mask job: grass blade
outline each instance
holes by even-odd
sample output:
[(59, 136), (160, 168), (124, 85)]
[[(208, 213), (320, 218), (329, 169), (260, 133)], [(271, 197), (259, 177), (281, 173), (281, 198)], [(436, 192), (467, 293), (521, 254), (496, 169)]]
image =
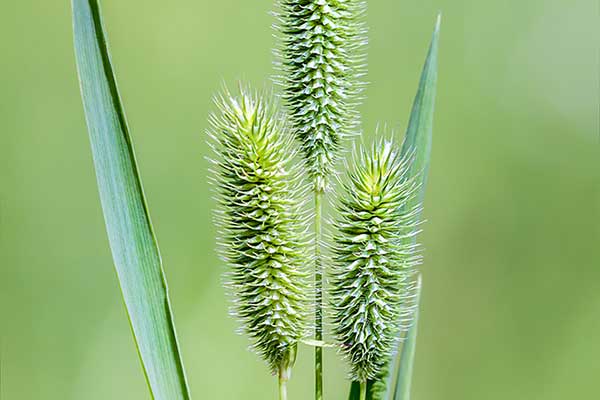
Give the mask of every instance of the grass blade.
[(403, 145), (402, 152), (404, 155), (413, 150), (415, 158), (412, 167), (411, 175), (413, 175), (421, 173), (423, 182), (419, 196), (416, 200), (422, 202), (425, 192), (431, 153), (433, 125), (433, 120), (437, 80), (437, 67), (438, 51), (439, 33), (441, 21), (441, 14), (439, 14), (436, 23), (428, 53), (421, 76), (417, 93), (413, 105)]
[[(412, 166), (411, 175), (421, 174), (422, 184), (420, 192), (415, 201), (422, 203), (425, 195), (430, 159), (432, 143), (433, 121), (437, 79), (437, 67), (439, 34), (442, 14), (438, 14), (436, 23), (428, 53), (422, 72), (418, 89), (414, 102), (402, 150), (403, 154), (413, 151), (415, 159)], [(418, 308), (416, 308), (413, 324), (402, 344), (398, 342), (398, 348), (396, 352), (398, 359), (394, 360), (394, 370), (390, 369), (391, 373), (387, 381), (387, 392), (386, 399), (391, 400), (393, 395), (393, 400), (409, 400), (417, 332)], [(421, 289), (421, 277), (419, 276), (417, 288), (417, 307), (418, 307)], [(392, 384), (395, 377), (395, 385)]]
[[(437, 18), (437, 19), (428, 53), (421, 76), (417, 93), (414, 101), (406, 134), (402, 149), (403, 154), (413, 151), (415, 159), (411, 168), (410, 175), (421, 174), (423, 180), (420, 193), (416, 196), (415, 201), (422, 203), (424, 197), (429, 167), (432, 141), (434, 106), (436, 93), (438, 48), (441, 14)], [(410, 335), (416, 335), (416, 321), (417, 315), (415, 315), (414, 327), (409, 330), (404, 346), (399, 342), (395, 352), (396, 356), (390, 363), (381, 381), (375, 382), (369, 382), (367, 400), (378, 400), (382, 399), (391, 400), (409, 400), (410, 383), (416, 338), (409, 339)], [(348, 400), (359, 400), (359, 384), (353, 381)]]
[(412, 324), (402, 345), (396, 383), (395, 387), (394, 400), (409, 400), (413, 372), (418, 328), (419, 308), (422, 283), (422, 279), (419, 274), (416, 292), (416, 301), (417, 307), (414, 314), (414, 318)]
[(91, 144), (99, 192), (112, 254), (133, 333), (149, 387), (154, 400), (174, 400), (190, 398), (179, 350), (160, 255), (149, 216), (139, 175), (132, 144), (112, 68), (104, 29), (97, 0), (73, 0), (74, 45), (83, 102)]

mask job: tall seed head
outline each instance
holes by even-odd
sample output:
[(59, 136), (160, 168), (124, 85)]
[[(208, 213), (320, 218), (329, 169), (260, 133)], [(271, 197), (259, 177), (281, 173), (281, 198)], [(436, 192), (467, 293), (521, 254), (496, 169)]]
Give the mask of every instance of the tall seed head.
[(357, 132), (360, 118), (356, 108), (363, 85), (360, 81), (364, 75), (366, 30), (363, 19), (366, 6), (364, 0), (280, 0), (279, 21), (278, 28), (282, 35), (282, 45), (280, 57), (283, 76), (280, 80), (284, 88), (284, 95), (291, 117), (294, 133), (299, 140), (310, 177), (315, 183), (315, 190), (320, 191), (325, 189), (328, 177), (332, 171), (339, 151), (342, 137)]
[(229, 267), (228, 280), (234, 300), (232, 311), (241, 321), (242, 329), (251, 339), (254, 349), (266, 360), (273, 372), (293, 364), (297, 342), (304, 335), (306, 328), (305, 322), (309, 303), (306, 297), (306, 277), (302, 269), (304, 258), (304, 223), (301, 210), (302, 196), (299, 171), (290, 163), (294, 157), (293, 138), (286, 129), (281, 117), (275, 114), (264, 101), (255, 96), (244, 93), (237, 100), (228, 94), (216, 102), (220, 111), (210, 116), (210, 144), (215, 152), (212, 175), (218, 198), (217, 223), (221, 236), (220, 253)]
[(417, 194), (418, 180), (407, 178), (411, 159), (400, 157), (400, 147), (388, 140), (381, 140), (369, 150), (362, 148), (354, 153), (353, 166), (345, 182), (337, 205), (338, 217), (336, 221), (333, 242), (333, 263), (331, 281), (331, 300), (333, 311), (334, 334), (349, 362), (352, 380), (363, 382), (375, 378), (388, 361), (393, 350), (393, 346), (404, 328), (402, 321), (413, 315), (412, 297), (414, 268), (419, 262), (416, 246), (412, 244), (412, 238), (417, 232), (417, 215), (421, 205), (408, 208), (408, 204), (412, 204)]

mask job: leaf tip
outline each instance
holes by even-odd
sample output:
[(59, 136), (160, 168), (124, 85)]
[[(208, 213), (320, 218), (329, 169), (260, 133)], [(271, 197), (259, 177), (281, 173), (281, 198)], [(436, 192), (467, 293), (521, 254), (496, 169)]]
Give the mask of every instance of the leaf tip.
[(440, 32), (442, 19), (442, 13), (440, 9), (437, 14), (434, 30), (432, 37), (431, 44), (431, 49), (435, 51), (437, 54), (437, 50)]

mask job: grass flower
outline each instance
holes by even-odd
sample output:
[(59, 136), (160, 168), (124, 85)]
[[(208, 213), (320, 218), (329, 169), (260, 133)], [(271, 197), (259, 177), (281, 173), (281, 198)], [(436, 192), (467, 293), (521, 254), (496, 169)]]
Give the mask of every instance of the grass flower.
[(364, 73), (365, 56), (363, 50), (366, 44), (366, 30), (363, 18), (366, 7), (364, 0), (281, 0), (280, 5), (278, 29), (283, 37), (279, 58), (282, 64), (284, 95), (291, 117), (294, 133), (299, 139), (309, 175), (317, 192), (325, 190), (328, 177), (333, 170), (343, 136), (356, 132), (360, 118), (356, 108), (363, 85), (360, 81)]
[(286, 380), (295, 357), (297, 343), (306, 332), (306, 318), (310, 305), (307, 298), (306, 274), (301, 270), (306, 259), (302, 205), (303, 194), (299, 170), (293, 164), (293, 137), (286, 128), (282, 118), (273, 111), (271, 105), (256, 96), (243, 92), (237, 99), (228, 94), (216, 101), (219, 111), (210, 117), (210, 144), (214, 151), (213, 167), (211, 174), (218, 193), (217, 225), (220, 230), (220, 254), (229, 267), (228, 282), (234, 301), (232, 312), (239, 318), (243, 331), (251, 338), (253, 347), (269, 365), (272, 371)]
[(403, 320), (409, 320), (413, 313), (414, 270), (419, 261), (416, 245), (412, 244), (412, 239), (417, 233), (417, 216), (421, 205), (409, 207), (414, 201), (419, 188), (419, 180), (407, 177), (411, 161), (411, 157), (400, 157), (400, 146), (390, 140), (380, 140), (369, 149), (362, 148), (354, 151), (354, 160), (337, 203), (337, 218), (334, 224), (333, 251), (333, 264), (331, 274), (331, 302), (335, 336), (350, 365), (352, 379), (365, 384), (370, 379), (375, 379), (388, 362), (392, 354), (393, 346), (404, 328)]

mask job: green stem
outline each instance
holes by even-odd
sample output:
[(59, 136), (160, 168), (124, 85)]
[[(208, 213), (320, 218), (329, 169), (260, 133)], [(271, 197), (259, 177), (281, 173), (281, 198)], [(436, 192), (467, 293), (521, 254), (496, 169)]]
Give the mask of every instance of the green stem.
[(366, 400), (367, 396), (367, 383), (366, 381), (364, 382), (360, 382), (360, 400)]
[(279, 400), (287, 400), (287, 380), (283, 373), (280, 370), (279, 377)]
[[(322, 200), (323, 192), (318, 189), (315, 192), (315, 339), (322, 342), (323, 334), (323, 318), (322, 314), (323, 292), (323, 276), (321, 251), (322, 227), (321, 223), (322, 215)], [(323, 400), (323, 348), (318, 345), (315, 349), (315, 400)]]

